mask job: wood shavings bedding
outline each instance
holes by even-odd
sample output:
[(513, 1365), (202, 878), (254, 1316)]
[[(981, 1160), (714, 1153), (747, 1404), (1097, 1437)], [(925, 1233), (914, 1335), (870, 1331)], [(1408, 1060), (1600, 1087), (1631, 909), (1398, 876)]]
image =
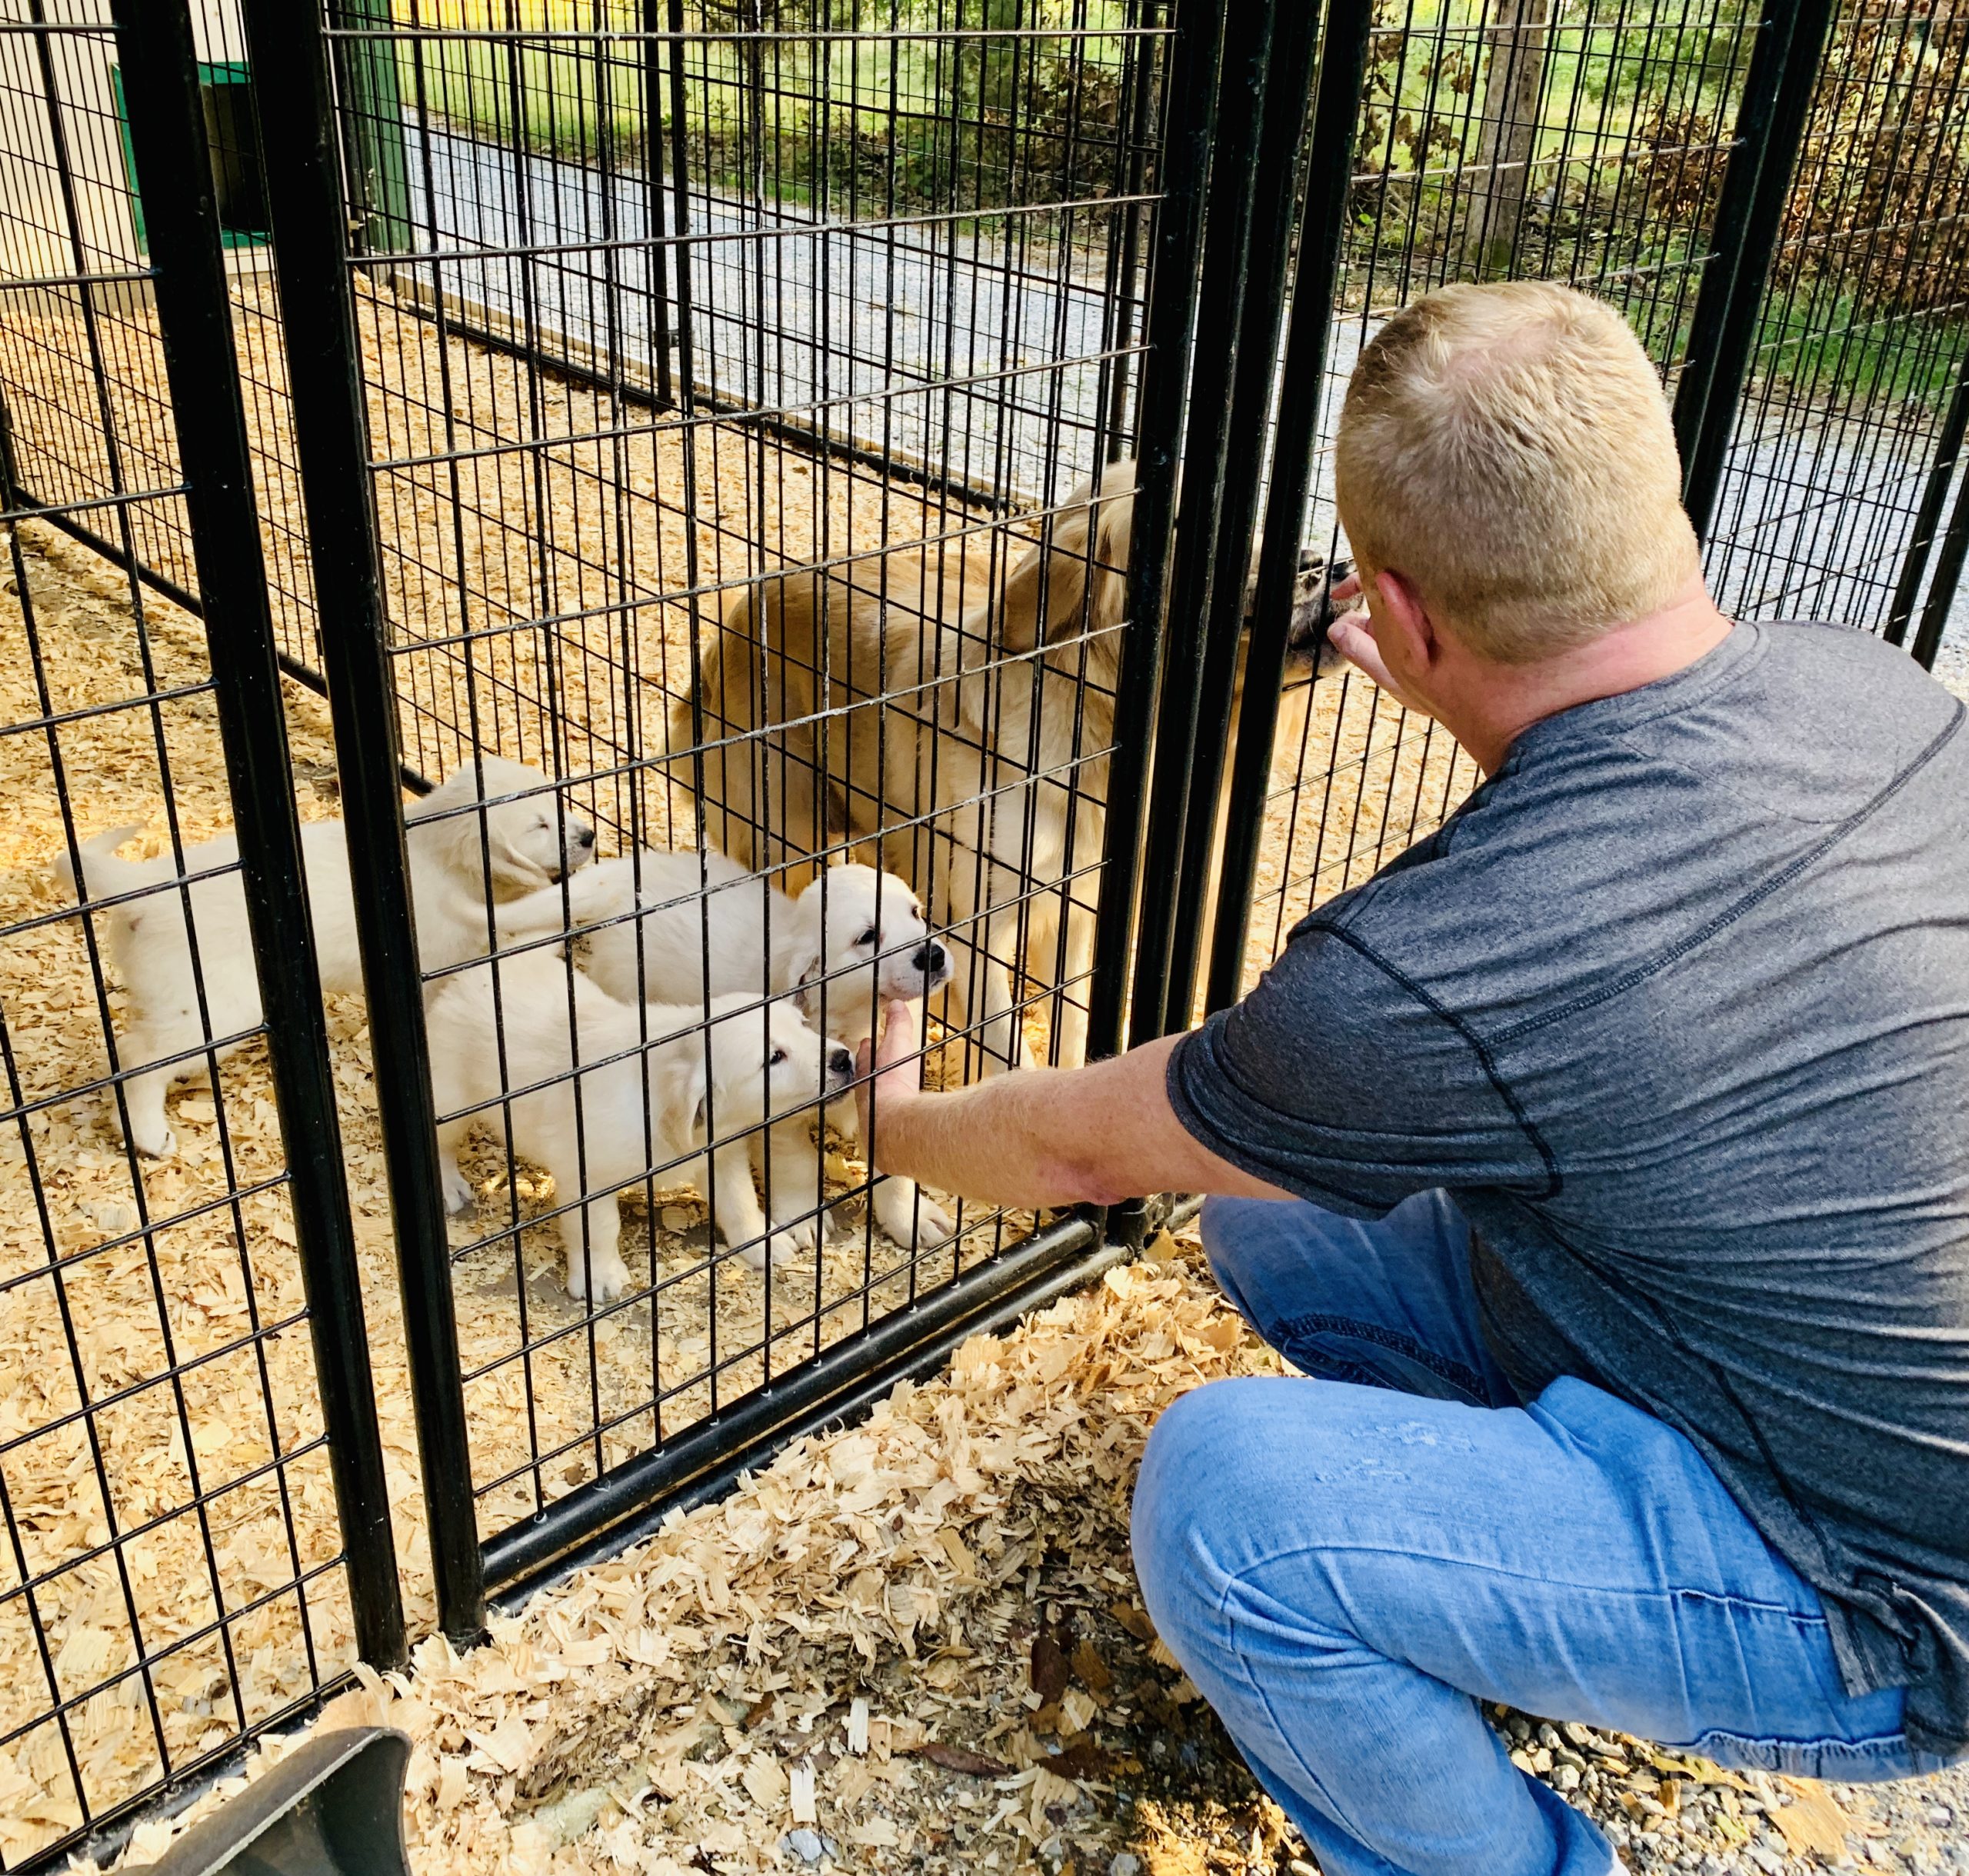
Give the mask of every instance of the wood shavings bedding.
[[(1093, 1829), (1127, 1756), (1107, 1754), (1103, 1730), (1140, 1707), (1145, 1681), (1155, 1706), (1194, 1702), (1194, 1689), (1148, 1658), (1152, 1634), (1124, 1570), (1082, 1564), (1097, 1529), (1111, 1538), (1150, 1425), (1171, 1398), (1211, 1377), (1281, 1371), (1197, 1272), (1194, 1251), (1163, 1240), (1151, 1258), (1031, 1318), (1009, 1336), (968, 1341), (941, 1381), (898, 1391), (860, 1427), (801, 1443), (721, 1502), (669, 1521), (659, 1537), (494, 1623), (489, 1644), (461, 1656), (439, 1637), (421, 1643), (411, 1675), (364, 1678), (320, 1724), (391, 1724), (412, 1735), (408, 1830), (416, 1870), (747, 1871), (783, 1864), (782, 1836), (809, 1826), (839, 1864), (877, 1869), (937, 1866), (965, 1844), (989, 1867), (1017, 1867), (1071, 1828)], [(1063, 1632), (1079, 1611), (1084, 1629), (1054, 1700), (1024, 1688), (1035, 1638)], [(140, 1828), (128, 1858), (147, 1861), (218, 1794), (175, 1823)], [(254, 1773), (284, 1749), (270, 1741)]]
[[(0, 997), (23, 1098), (48, 1103), (31, 1119), (32, 1166), (15, 1131), (0, 1137), (0, 1440), (16, 1440), (4, 1467), (40, 1587), (0, 1601), (0, 1659), (34, 1661), (38, 1622), (92, 1804), (100, 1808), (155, 1781), (158, 1731), (175, 1763), (238, 1730), (226, 1684), (237, 1677), (249, 1724), (278, 1711), (351, 1655), (333, 1509), (285, 1192), (227, 1196), (276, 1178), (282, 1161), (263, 1047), (252, 1044), (221, 1067), (218, 1088), (173, 1095), (178, 1158), (131, 1167), (101, 1098), (62, 1098), (105, 1067), (90, 953), (48, 869), (62, 845), (55, 765), (58, 756), (78, 832), (141, 822), (147, 851), (168, 851), (162, 749), (182, 839), (206, 839), (232, 822), (210, 697), (195, 694), (148, 709), (105, 708), (207, 677), (199, 623), (147, 593), (148, 677), (123, 576), (51, 529), (23, 525), (41, 662), (29, 658), (18, 595), (0, 596), (0, 707), (15, 725), (53, 711), (85, 711), (55, 733), (0, 738), (0, 926), (52, 919), (0, 937)], [(975, 518), (921, 491), (818, 465), (738, 425), (700, 422), (690, 432), (699, 501), (695, 528), (681, 507), (685, 432), (611, 438), (605, 398), (554, 385), (545, 432), (601, 438), (539, 449), (511, 445), (525, 388), (515, 361), (456, 342), (373, 295), (361, 303), (365, 365), (379, 455), (470, 448), (455, 495), (479, 511), (455, 535), (449, 471), (391, 470), (378, 492), (408, 757), (435, 776), (459, 755), (454, 725), (474, 722), (485, 746), (577, 775), (647, 751), (685, 671), (693, 615), (758, 565), (917, 538)], [(766, 1286), (728, 1261), (709, 1266), (701, 1201), (681, 1190), (625, 1208), (625, 1255), (652, 1258), (662, 1292), (588, 1328), (558, 1283), (551, 1184), (527, 1166), (509, 1195), (502, 1151), (482, 1135), (465, 1161), (486, 1197), (454, 1241), (496, 1233), (518, 1196), (521, 1232), (464, 1256), (455, 1274), (475, 1460), (488, 1534), (650, 1443), (653, 1375), (668, 1435), (711, 1411), (710, 1299), (716, 1286), (718, 1404), (735, 1401), (765, 1374)], [(418, 1630), (434, 1622), (387, 1201), (361, 1000), (330, 1000), (333, 1061), (408, 1614)], [(1371, 687), (1321, 681), (1301, 759), (1327, 809), (1320, 855), (1290, 842), (1293, 751), (1276, 772), (1260, 887), (1326, 893), (1342, 842), (1364, 857), (1400, 831), (1412, 771), (1437, 760), (1373, 710)], [(811, 1268), (775, 1272), (770, 1310), (775, 1369), (823, 1348), (1030, 1228), (1028, 1218), (991, 1216), (915, 1272), (897, 1247), (855, 1226)], [(280, 364), (252, 308), (239, 328), (262, 386), (248, 407), (262, 473), (263, 526), (285, 642), (312, 658)], [(0, 1855), (17, 1859), (80, 1821), (62, 1738), (44, 1724), (1, 1750)], [(121, 315), (122, 379), (113, 388), (127, 435), (151, 438), (130, 472), (168, 486), (176, 471), (155, 419), (162, 373), (148, 314)], [(290, 683), (288, 723), (303, 818), (335, 812), (334, 750), (324, 705)], [(658, 845), (671, 831), (663, 790), (610, 781), (583, 793), (611, 848), (633, 826)], [(0, 1688), (0, 1734), (48, 1710), (46, 1678), (30, 1672)], [(135, 518), (153, 564), (190, 584), (182, 540), (149, 508)], [(68, 314), (50, 300), (45, 359), (59, 362)], [(156, 1666), (148, 1688), (133, 1668), (132, 1612)], [(66, 1270), (48, 1274), (39, 1201)], [(100, 1441), (111, 1502), (96, 1491), (91, 1439)], [(95, 1401), (117, 1398), (85, 1420), (72, 1366)], [(44, 404), (61, 408), (75, 385), (50, 383)], [(495, 630), (549, 612), (555, 627)], [(0, 1562), (0, 1592), (20, 1581), (12, 1559)], [(143, 1536), (107, 1549), (112, 1525)]]

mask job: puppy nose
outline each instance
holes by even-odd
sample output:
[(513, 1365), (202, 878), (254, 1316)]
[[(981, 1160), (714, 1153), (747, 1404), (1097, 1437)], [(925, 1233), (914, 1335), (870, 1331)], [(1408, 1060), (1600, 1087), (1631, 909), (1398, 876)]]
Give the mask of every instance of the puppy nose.
[(939, 942), (931, 941), (921, 947), (912, 958), (912, 965), (916, 971), (926, 977), (939, 976), (945, 971), (947, 959), (945, 948)]
[(583, 825), (578, 828), (576, 837), (578, 845), (585, 848), (591, 848), (595, 845), (597, 838), (595, 831), (591, 827)]
[(829, 1051), (828, 1062), (829, 1074), (835, 1079), (845, 1080), (851, 1078), (854, 1069), (854, 1058), (845, 1046), (835, 1045)]

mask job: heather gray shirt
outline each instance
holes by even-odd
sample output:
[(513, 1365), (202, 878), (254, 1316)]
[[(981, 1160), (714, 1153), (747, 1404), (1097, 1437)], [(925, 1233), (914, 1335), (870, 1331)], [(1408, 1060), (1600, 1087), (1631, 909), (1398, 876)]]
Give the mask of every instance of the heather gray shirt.
[(1484, 1329), (1507, 1373), (1528, 1397), (1562, 1371), (1590, 1380), (1672, 1424), (1693, 1441), (1768, 1541), (1821, 1593), (1851, 1691), (1904, 1684), (1914, 1743), (1945, 1752), (1969, 1744), (1969, 741), (1963, 707), (1902, 654), (1865, 635), (1824, 625), (1744, 625), (1685, 672), (1535, 725), (1441, 831), (1304, 921), (1256, 991), (1178, 1047), (1168, 1084), (1183, 1124), (1214, 1152), (1264, 1178), (1350, 1216), (1378, 1216), (1418, 1190), (1446, 1187), (1471, 1221)]

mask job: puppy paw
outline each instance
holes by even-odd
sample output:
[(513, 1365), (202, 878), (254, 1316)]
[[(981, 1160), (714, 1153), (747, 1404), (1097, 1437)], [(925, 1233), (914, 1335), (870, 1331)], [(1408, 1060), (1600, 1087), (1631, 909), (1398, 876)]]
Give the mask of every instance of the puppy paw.
[(446, 1165), (442, 1169), (442, 1183), (445, 1207), (448, 1214), (455, 1216), (472, 1208), (476, 1204), (478, 1195), (475, 1187), (466, 1178), (455, 1165)]
[(133, 1120), (127, 1136), (128, 1142), (139, 1156), (155, 1159), (165, 1159), (176, 1156), (178, 1146), (174, 1131), (165, 1124), (148, 1125)]
[(942, 1206), (921, 1191), (898, 1184), (895, 1180), (883, 1180), (876, 1185), (874, 1197), (875, 1221), (885, 1234), (905, 1248), (930, 1247), (948, 1241), (956, 1234), (956, 1221)]
[(769, 1238), (771, 1259), (775, 1267), (790, 1261), (796, 1256), (812, 1252), (819, 1238), (819, 1221), (815, 1216), (804, 1216), (790, 1223), (776, 1225)]
[(571, 1297), (578, 1301), (589, 1300), (598, 1305), (610, 1303), (622, 1296), (630, 1286), (631, 1272), (619, 1254), (613, 1251), (584, 1254), (578, 1250), (568, 1253), (565, 1275), (566, 1286)]

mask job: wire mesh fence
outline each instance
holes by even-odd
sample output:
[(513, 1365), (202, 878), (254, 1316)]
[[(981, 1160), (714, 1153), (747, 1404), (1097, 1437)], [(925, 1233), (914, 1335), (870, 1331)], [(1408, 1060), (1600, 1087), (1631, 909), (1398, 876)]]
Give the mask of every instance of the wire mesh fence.
[[(378, 1641), (348, 1595), (351, 1441), (385, 1454), (410, 1619), (470, 1638), (486, 1602), (624, 1533), (809, 1416), (844, 1408), (1125, 1240), (1131, 1214), (1034, 1217), (871, 1177), (852, 1061), (885, 1005), (903, 1001), (932, 1082), (1083, 1058), (1234, 996), (1300, 916), (1441, 821), (1476, 778), (1453, 743), (1323, 651), (1324, 596), (1343, 558), (1327, 462), (1347, 372), (1392, 312), (1446, 279), (1559, 278), (1620, 305), (1662, 368), (1725, 601), (1754, 616), (1824, 611), (1932, 645), (1969, 540), (1954, 473), (1965, 424), (1953, 101), (1962, 37), (1934, 6), (1706, 0), (1330, 0), (1324, 14), (1182, 0), (346, 0), (299, 17), (265, 0), (201, 11), (12, 0), (0, 30), (0, 379), (18, 655), (4, 743), (22, 765), (0, 991), (20, 1201), (0, 1310), (18, 1367), (60, 1345), (0, 1454), (13, 1559), (0, 1611), (38, 1668), (0, 1708), (0, 1772), (23, 1782), (4, 1864), (53, 1854), (118, 1806), (295, 1710)], [(130, 923), (179, 933), (202, 960), (214, 905), (286, 854), (308, 867), (328, 1029), (285, 1048), (298, 999), (248, 995), (251, 945), (162, 1032)], [(305, 1288), (338, 1268), (376, 1325), (376, 1385), (331, 1438)], [(279, 781), (249, 763), (225, 660), (261, 629), (289, 675)], [(172, 393), (192, 341), (229, 332), (237, 437)], [(340, 1138), (287, 1169), (303, 1057), (340, 1097)], [(288, 1191), (327, 1167), (351, 1225), (317, 1242)], [(186, 285), (152, 271), (167, 225), (210, 248)], [(237, 448), (234, 482), (188, 501), (188, 455)], [(182, 34), (134, 72), (137, 14)], [(63, 854), (83, 869), (86, 918), (45, 876)], [(108, 858), (132, 820), (148, 858)]]
[[(0, 23), (7, 113), (5, 388), (0, 420), (6, 857), (0, 925), (0, 1863), (11, 1868), (126, 1814), (141, 1801), (217, 1763), (248, 1734), (298, 1717), (401, 1624), (386, 1523), (352, 1556), (341, 1513), (381, 1482), (381, 1452), (351, 1433), (341, 1408), (367, 1375), (360, 1315), (340, 1312), (349, 1230), (311, 949), (304, 930), (286, 953), (298, 977), (257, 970), (251, 942), (283, 928), (268, 895), (298, 875), (282, 726), (264, 710), (242, 739), (255, 661), (138, 578), (140, 567), (201, 591), (138, 205), (125, 165), (122, 49), (105, 16), (51, 21), (38, 5)], [(282, 778), (271, 816), (233, 786), (257, 749)], [(274, 682), (265, 603), (240, 621)], [(174, 1081), (198, 1085), (166, 1125), (162, 1091)], [(283, 1115), (306, 1143), (290, 1156)]]
[[(515, 787), (549, 820), (596, 828), (604, 861), (562, 888), (487, 909), (518, 955), (491, 968), (426, 955), (440, 1111), (456, 1159), (458, 1332), (482, 1534), (491, 1541), (1003, 1252), (1035, 1221), (869, 1181), (840, 1078), (881, 998), (926, 990), (933, 1075), (1004, 1065), (1081, 1027), (1130, 501), (1124, 471), (1093, 511), (1070, 493), (1128, 451), (1144, 285), (1140, 232), (1167, 28), (1134, 13), (1017, 25), (847, 5), (769, 22), (680, 11), (654, 36), (608, 8), (558, 15), (544, 32), (471, 13), (338, 26), (330, 40), (345, 109), (395, 90), (400, 118), (350, 132), (349, 148), (399, 142), (405, 185), (399, 244), (374, 242), (348, 263), (405, 760), (434, 776), (494, 750), (538, 771)], [(798, 1105), (718, 1071), (744, 1032), (760, 1069), (783, 1045), (805, 1079)], [(659, 1099), (660, 1066), (698, 1051), (711, 1087), (697, 1137)], [(1024, 606), (1018, 643), (978, 622)], [(642, 1115), (620, 1144), (603, 1141), (624, 1101)]]

